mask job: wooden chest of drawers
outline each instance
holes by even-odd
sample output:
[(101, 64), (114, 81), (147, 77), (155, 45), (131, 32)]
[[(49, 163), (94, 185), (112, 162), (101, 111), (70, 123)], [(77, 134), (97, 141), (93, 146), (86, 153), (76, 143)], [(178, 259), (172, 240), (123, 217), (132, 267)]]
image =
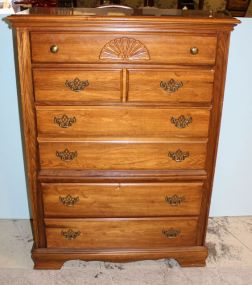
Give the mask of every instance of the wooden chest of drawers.
[(144, 259), (175, 258), (183, 266), (204, 266), (207, 255), (205, 238), (218, 141), (230, 33), (238, 20), (224, 16), (199, 14), (195, 17), (188, 12), (178, 16), (127, 16), (123, 17), (97, 16), (73, 15), (62, 15), (62, 11), (55, 9), (46, 13), (41, 10), (33, 10), (30, 14), (10, 16), (9, 20), (16, 30), (23, 126), (31, 204), (33, 212), (34, 244), (32, 255), (36, 268), (60, 268), (64, 262), (71, 259), (125, 261)]

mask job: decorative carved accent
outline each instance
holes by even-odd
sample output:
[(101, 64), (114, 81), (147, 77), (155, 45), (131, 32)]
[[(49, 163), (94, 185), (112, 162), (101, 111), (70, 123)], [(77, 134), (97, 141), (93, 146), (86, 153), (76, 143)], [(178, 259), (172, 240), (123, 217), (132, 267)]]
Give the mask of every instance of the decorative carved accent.
[(89, 82), (88, 80), (82, 81), (77, 77), (75, 79), (71, 80), (66, 80), (65, 85), (65, 86), (69, 88), (73, 91), (75, 92), (79, 92), (83, 90), (88, 86), (89, 86)]
[(169, 93), (173, 93), (177, 91), (179, 91), (177, 90), (183, 86), (183, 82), (181, 81), (177, 81), (173, 79), (168, 80), (170, 81), (161, 81), (160, 83), (160, 87)]
[(117, 38), (113, 40), (112, 40), (105, 45), (102, 50), (99, 58), (102, 60), (122, 60), (127, 61), (127, 60), (131, 61), (140, 60), (150, 60), (150, 56), (148, 51), (144, 44), (133, 38), (124, 37), (120, 38)]
[(71, 152), (67, 149), (65, 149), (65, 150), (61, 152), (57, 151), (56, 152), (56, 156), (60, 158), (63, 161), (70, 161), (77, 157), (77, 151)]
[(185, 158), (189, 157), (189, 152), (184, 152), (179, 149), (175, 152), (169, 152), (168, 155), (171, 159), (176, 161), (177, 162), (181, 162), (185, 160)]
[(76, 121), (76, 118), (74, 117), (71, 118), (64, 114), (61, 118), (59, 117), (54, 117), (54, 123), (59, 125), (59, 127), (63, 128), (67, 128), (72, 126), (72, 123), (73, 125)]
[(173, 117), (171, 117), (171, 123), (172, 123), (178, 128), (183, 128), (187, 127), (191, 122), (192, 124), (192, 117), (190, 116), (184, 117), (186, 116), (182, 115), (181, 116), (177, 118)]
[(179, 206), (183, 201), (184, 203), (185, 199), (182, 195), (182, 197), (180, 197), (175, 194), (176, 195), (170, 196), (171, 197), (166, 196), (165, 201), (172, 206)]
[(66, 195), (68, 196), (62, 197), (60, 195), (59, 200), (63, 205), (64, 205), (68, 207), (72, 207), (73, 206), (79, 201), (79, 197), (77, 196), (78, 197), (73, 197), (70, 195)]
[(80, 234), (80, 231), (74, 231), (71, 229), (66, 230), (68, 231), (63, 231), (62, 229), (61, 234), (65, 239), (69, 240), (73, 240), (77, 238)]
[(174, 229), (172, 228), (168, 230), (163, 230), (162, 232), (166, 237), (170, 239), (173, 238), (177, 238), (178, 236), (181, 232), (179, 229)]

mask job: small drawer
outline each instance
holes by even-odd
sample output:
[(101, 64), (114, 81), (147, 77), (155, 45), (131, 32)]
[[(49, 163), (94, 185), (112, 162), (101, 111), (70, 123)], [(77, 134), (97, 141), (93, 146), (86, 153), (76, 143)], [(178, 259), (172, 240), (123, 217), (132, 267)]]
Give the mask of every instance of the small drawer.
[(68, 102), (74, 101), (81, 102), (91, 102), (89, 101), (98, 102), (102, 101), (113, 102), (121, 102), (121, 82), (122, 72), (119, 70), (72, 70), (38, 69), (33, 69), (33, 75), (35, 95), (36, 101), (48, 101), (59, 102), (57, 101)]
[(116, 107), (66, 107), (51, 107), (37, 106), (37, 117), (38, 131), (39, 135), (44, 136), (79, 137), (163, 137), (167, 138), (176, 137), (208, 137), (208, 133), (210, 112), (209, 108), (154, 108)]
[(43, 195), (43, 201), (45, 217), (99, 217), (129, 217), (168, 216), (199, 215), (200, 211), (203, 191), (203, 183), (199, 182), (191, 183), (169, 183), (127, 184), (123, 183), (97, 184), (79, 184), (61, 183), (57, 184), (53, 183), (42, 183), (41, 187)]
[(44, 142), (41, 141), (39, 145), (40, 159), (40, 163), (41, 169), (48, 169), (105, 170), (150, 170), (205, 169), (206, 153), (207, 142), (181, 142), (177, 143), (157, 142), (132, 142), (128, 141), (122, 142), (56, 142), (52, 141)]
[(191, 246), (196, 245), (196, 241), (198, 218), (144, 218), (96, 219), (75, 220), (67, 219), (62, 220), (46, 219), (45, 218), (47, 246), (49, 248), (81, 248), (85, 249), (104, 248), (108, 249), (117, 248), (147, 248), (151, 247), (154, 248), (178, 246)]
[(192, 102), (205, 102), (203, 103), (211, 102), (213, 94), (213, 90), (214, 70), (186, 70), (188, 71), (174, 70), (135, 70), (128, 70), (129, 83), (128, 98), (128, 102), (177, 102), (181, 103)]
[(49, 32), (45, 33), (41, 32), (31, 32), (31, 45), (32, 61), (37, 63), (42, 62), (81, 63), (104, 63), (108, 62), (113, 63), (123, 62), (142, 63), (173, 64), (199, 64), (204, 65), (209, 64), (213, 65), (215, 63), (216, 45), (217, 41), (216, 36), (194, 35), (180, 35), (168, 33), (160, 33), (150, 34), (144, 33), (140, 34), (136, 33), (128, 33), (128, 35), (117, 33), (71, 33)]

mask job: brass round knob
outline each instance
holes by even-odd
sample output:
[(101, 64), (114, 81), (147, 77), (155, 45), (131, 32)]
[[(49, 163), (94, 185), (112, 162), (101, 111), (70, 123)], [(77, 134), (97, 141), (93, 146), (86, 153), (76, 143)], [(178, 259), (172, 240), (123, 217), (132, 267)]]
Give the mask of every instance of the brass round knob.
[(50, 48), (51, 53), (57, 53), (59, 49), (60, 48), (56, 45), (52, 45)]
[(199, 49), (196, 47), (191, 47), (190, 49), (190, 53), (193, 55), (195, 55), (199, 53)]

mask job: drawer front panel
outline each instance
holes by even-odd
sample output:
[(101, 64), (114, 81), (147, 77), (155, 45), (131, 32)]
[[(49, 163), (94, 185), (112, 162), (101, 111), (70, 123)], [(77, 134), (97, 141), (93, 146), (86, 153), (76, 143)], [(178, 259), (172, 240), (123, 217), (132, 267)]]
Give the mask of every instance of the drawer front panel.
[[(210, 111), (209, 109), (189, 108), (169, 109), (165, 108), (161, 109), (149, 108), (112, 107), (37, 107), (37, 118), (39, 135), (46, 135), (55, 136), (55, 134), (70, 137), (78, 136), (89, 137), (208, 137), (208, 130)], [(60, 124), (65, 116), (75, 122), (65, 127)]]
[(167, 63), (192, 64), (215, 64), (216, 43), (217, 41), (215, 36), (192, 35), (178, 35), (165, 33), (155, 34), (139, 34), (133, 33), (128, 35), (111, 33), (66, 33), (46, 33), (32, 32), (31, 36), (32, 58), (33, 62), (62, 62), (81, 63), (90, 62), (94, 63), (113, 62), (125, 62), (154, 63), (163, 64)]
[(206, 143), (162, 143), (138, 143), (120, 142), (116, 143), (110, 142), (106, 143), (102, 142), (78, 143), (64, 142), (41, 142), (39, 146), (40, 152), (40, 159), (41, 169), (74, 169), (97, 170), (165, 170), (188, 169), (204, 169), (206, 157)]
[(47, 184), (43, 183), (41, 186), (43, 194), (43, 200), (45, 217), (132, 217), (159, 216), (176, 215), (180, 216), (187, 215), (199, 215), (201, 204), (203, 187), (203, 183), (159, 183), (137, 184), (68, 184)]
[(164, 70), (129, 70), (128, 77), (129, 75), (129, 81), (128, 102), (178, 102), (182, 103), (187, 102), (211, 102), (213, 93), (213, 88), (214, 72), (211, 70), (196, 70), (184, 71), (178, 70), (174, 71)]
[(33, 74), (35, 94), (35, 99), (38, 101), (64, 101), (62, 102), (77, 101), (82, 102), (97, 101), (120, 102), (121, 98), (121, 70), (70, 70), (38, 69), (34, 69)]
[(76, 220), (55, 220), (45, 219), (46, 228), (47, 246), (49, 248), (97, 248), (147, 248), (152, 247), (189, 246), (196, 245), (196, 239), (198, 218), (153, 218), (151, 219), (144, 218), (140, 219), (89, 219), (74, 221)]

